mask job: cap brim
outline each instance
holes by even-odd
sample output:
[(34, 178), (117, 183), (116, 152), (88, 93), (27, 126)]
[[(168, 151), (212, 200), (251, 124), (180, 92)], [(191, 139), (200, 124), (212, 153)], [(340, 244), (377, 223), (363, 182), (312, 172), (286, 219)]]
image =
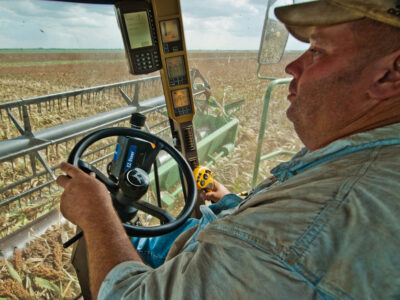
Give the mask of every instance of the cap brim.
[(281, 22), (285, 24), (289, 32), (298, 39), (304, 42), (308, 42), (312, 27), (319, 26), (326, 26), (344, 23), (360, 19), (365, 15), (331, 4), (327, 1), (316, 1), (296, 4), (288, 6), (284, 6), (275, 8), (275, 15)]

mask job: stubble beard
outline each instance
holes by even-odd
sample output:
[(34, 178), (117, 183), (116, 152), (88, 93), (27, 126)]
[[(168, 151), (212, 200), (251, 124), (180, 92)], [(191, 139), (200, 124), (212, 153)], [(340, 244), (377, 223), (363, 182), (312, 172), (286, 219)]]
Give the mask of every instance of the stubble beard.
[(353, 83), (357, 80), (362, 69), (354, 66), (351, 69), (340, 72), (333, 73), (329, 76), (306, 84), (302, 84), (301, 88), (297, 87), (297, 93), (286, 112), (287, 118), (293, 123), (296, 133), (305, 145), (312, 144), (323, 144), (324, 137), (335, 136), (339, 132), (342, 126), (346, 126), (346, 122), (350, 117), (346, 113), (352, 100), (352, 89)]

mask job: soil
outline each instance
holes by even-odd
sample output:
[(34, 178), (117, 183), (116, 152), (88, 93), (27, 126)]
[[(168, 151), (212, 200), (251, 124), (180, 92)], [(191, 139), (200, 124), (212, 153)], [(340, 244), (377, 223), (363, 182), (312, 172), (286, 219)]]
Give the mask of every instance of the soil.
[[(0, 62), (22, 62), (45, 61), (68, 60), (109, 60), (116, 59), (116, 60), (125, 58), (125, 54), (122, 50), (109, 53), (98, 53), (92, 52), (84, 53), (0, 53)], [(223, 58), (228, 55), (233, 58), (238, 57), (248, 56), (257, 57), (258, 54), (253, 52), (226, 52), (220, 53), (214, 52), (189, 52), (189, 59), (198, 58), (203, 59), (206, 55), (208, 59), (209, 58)]]
[(126, 57), (123, 51), (115, 53), (10, 53), (4, 54), (0, 53), (0, 62), (21, 62), (44, 61), (67, 60), (84, 60), (88, 59), (93, 60), (99, 60), (122, 59)]

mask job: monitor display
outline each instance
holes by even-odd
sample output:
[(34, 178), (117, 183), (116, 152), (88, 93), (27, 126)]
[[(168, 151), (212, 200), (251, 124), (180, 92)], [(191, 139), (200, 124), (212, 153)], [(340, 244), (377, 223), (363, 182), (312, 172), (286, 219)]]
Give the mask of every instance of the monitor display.
[(189, 91), (186, 87), (185, 89), (181, 89), (172, 91), (172, 94), (173, 104), (175, 108), (181, 108), (179, 107), (190, 106)]
[(160, 22), (161, 31), (162, 39), (163, 43), (168, 43), (178, 41), (182, 38), (180, 36), (179, 25), (179, 21), (178, 19), (174, 19), (172, 20), (164, 21)]
[(173, 79), (182, 77), (186, 75), (186, 71), (185, 67), (184, 58), (183, 56), (179, 56), (175, 57), (171, 57), (166, 59), (166, 63), (169, 79)]
[(125, 23), (127, 28), (128, 35), (131, 49), (143, 48), (144, 47), (152, 46), (153, 44), (151, 36), (149, 24), (146, 11), (142, 11), (140, 12), (136, 12), (128, 13), (124, 14)]

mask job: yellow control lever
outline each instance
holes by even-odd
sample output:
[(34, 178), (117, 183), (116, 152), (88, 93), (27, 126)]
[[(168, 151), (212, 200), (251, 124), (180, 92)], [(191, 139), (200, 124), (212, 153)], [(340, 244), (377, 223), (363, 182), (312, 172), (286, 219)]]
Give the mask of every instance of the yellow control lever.
[(198, 166), (193, 170), (195, 181), (196, 179), (197, 188), (206, 192), (210, 192), (213, 190), (214, 186), (214, 181), (212, 173), (210, 169), (206, 167), (202, 166)]

